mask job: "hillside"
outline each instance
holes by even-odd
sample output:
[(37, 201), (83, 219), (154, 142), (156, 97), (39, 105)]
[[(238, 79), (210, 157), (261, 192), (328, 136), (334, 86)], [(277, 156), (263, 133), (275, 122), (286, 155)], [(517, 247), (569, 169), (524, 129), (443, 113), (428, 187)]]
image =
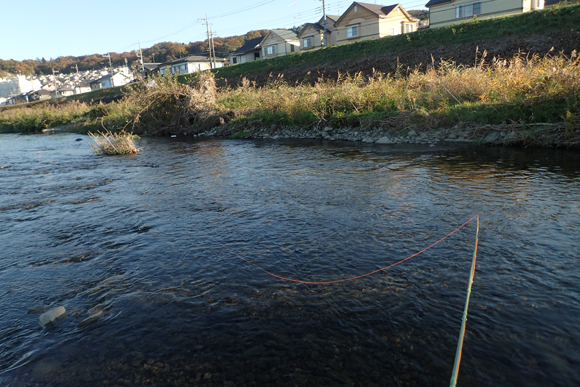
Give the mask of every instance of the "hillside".
[(570, 56), (574, 50), (580, 49), (580, 5), (571, 5), (551, 8), (510, 17), (487, 20), (478, 20), (443, 28), (422, 30), (411, 34), (355, 43), (342, 46), (335, 46), (315, 51), (298, 53), (262, 61), (251, 62), (216, 70), (216, 77), (221, 79), (219, 85), (235, 85), (244, 77), (261, 85), (273, 78), (282, 78), (291, 84), (304, 81), (313, 82), (320, 78), (327, 79), (337, 79), (340, 74), (361, 72), (365, 74), (371, 74), (375, 71), (393, 73), (398, 70), (404, 72), (417, 68), (423, 69), (430, 64), (438, 64), (443, 60), (466, 65), (474, 65), (476, 61), (480, 61), (484, 51), (488, 62), (494, 57), (510, 58), (519, 53), (526, 55), (564, 54)]

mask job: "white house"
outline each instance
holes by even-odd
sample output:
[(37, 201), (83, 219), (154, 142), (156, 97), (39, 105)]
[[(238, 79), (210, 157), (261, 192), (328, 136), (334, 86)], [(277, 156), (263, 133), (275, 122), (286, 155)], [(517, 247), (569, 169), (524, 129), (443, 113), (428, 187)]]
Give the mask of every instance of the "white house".
[(227, 60), (223, 58), (215, 58), (215, 67), (213, 67), (210, 58), (203, 56), (189, 56), (187, 57), (178, 59), (160, 64), (158, 67), (161, 75), (165, 75), (169, 73), (176, 75), (194, 73), (194, 72), (208, 70), (212, 68), (222, 68)]
[(38, 79), (30, 78), (27, 79), (25, 76), (19, 75), (12, 78), (4, 79), (0, 79), (0, 97), (8, 98), (15, 95), (24, 94), (32, 90), (38, 90), (41, 88), (41, 84)]
[(89, 83), (85, 81), (83, 81), (75, 85), (74, 90), (74, 94), (80, 94), (91, 91), (91, 87)]
[(91, 82), (90, 83), (91, 90), (97, 90), (106, 88), (122, 86), (132, 81), (133, 77), (123, 72), (118, 72), (111, 75), (111, 74), (106, 75), (98, 79)]

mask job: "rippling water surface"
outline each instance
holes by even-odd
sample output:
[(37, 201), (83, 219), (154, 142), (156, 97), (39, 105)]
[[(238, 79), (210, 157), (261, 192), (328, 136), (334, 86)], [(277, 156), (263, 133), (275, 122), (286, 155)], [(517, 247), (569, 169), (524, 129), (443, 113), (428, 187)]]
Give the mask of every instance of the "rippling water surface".
[[(141, 139), (143, 152), (133, 157), (105, 157), (93, 154), (84, 136), (64, 134), (51, 136), (0, 135), (0, 185), (0, 386), (161, 386), (182, 385), (237, 386), (267, 385), (446, 386), (451, 374), (475, 238), (474, 221), (432, 249), (389, 270), (349, 282), (329, 285), (312, 285), (288, 282), (269, 276), (248, 261), (280, 276), (319, 281), (350, 277), (384, 267), (426, 247), (477, 214), (481, 217), (480, 245), (459, 379), (462, 386), (571, 386), (580, 384), (580, 154), (571, 152), (500, 149), (457, 149), (351, 146), (337, 144), (228, 141), (183, 142), (178, 139)], [(63, 305), (69, 315), (54, 327), (42, 329), (37, 321), (44, 310)], [(103, 317), (92, 323), (78, 325), (90, 315), (101, 312)]]

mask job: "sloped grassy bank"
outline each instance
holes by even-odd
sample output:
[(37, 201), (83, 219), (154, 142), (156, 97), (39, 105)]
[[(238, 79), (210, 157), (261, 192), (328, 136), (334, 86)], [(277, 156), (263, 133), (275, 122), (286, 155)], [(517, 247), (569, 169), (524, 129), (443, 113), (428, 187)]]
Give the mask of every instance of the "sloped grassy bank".
[(576, 5), (558, 6), (542, 10), (501, 18), (471, 21), (442, 28), (421, 30), (414, 33), (326, 48), (314, 51), (300, 52), (263, 61), (249, 62), (216, 70), (216, 78), (220, 79), (217, 84), (237, 84), (240, 78), (245, 77), (261, 86), (267, 81), (269, 76), (275, 78), (282, 77), (290, 83), (316, 82), (320, 77), (327, 79), (336, 79), (340, 74), (362, 72), (370, 75), (374, 70), (386, 73), (391, 73), (408, 67), (412, 69), (420, 68), (424, 71), (428, 65), (439, 65), (441, 59), (454, 61), (459, 64), (474, 65), (478, 60), (476, 52), (478, 46), (481, 52), (487, 50), (490, 57), (499, 56), (506, 58), (522, 52), (543, 55), (551, 50), (556, 53), (562, 52), (567, 55), (580, 46), (580, 4)]
[(484, 56), (474, 67), (458, 66), (451, 62), (443, 62), (436, 68), (412, 71), (406, 75), (385, 75), (377, 72), (372, 75), (357, 74), (336, 80), (320, 81), (313, 84), (290, 85), (282, 80), (272, 81), (264, 87), (258, 87), (244, 79), (237, 88), (217, 88), (213, 74), (207, 71), (190, 77), (186, 85), (174, 77), (155, 78), (156, 87), (150, 87), (142, 83), (128, 87), (126, 97), (118, 102), (93, 105), (77, 102), (51, 109), (13, 109), (0, 113), (0, 128), (8, 127), (18, 131), (36, 131), (51, 122), (67, 123), (79, 131), (103, 129), (131, 131), (143, 135), (213, 135), (241, 138), (319, 138), (373, 142), (420, 142), (433, 143), (444, 140), (484, 142), (549, 147), (580, 147), (580, 59), (576, 56), (540, 57), (518, 56), (508, 59), (488, 59)]

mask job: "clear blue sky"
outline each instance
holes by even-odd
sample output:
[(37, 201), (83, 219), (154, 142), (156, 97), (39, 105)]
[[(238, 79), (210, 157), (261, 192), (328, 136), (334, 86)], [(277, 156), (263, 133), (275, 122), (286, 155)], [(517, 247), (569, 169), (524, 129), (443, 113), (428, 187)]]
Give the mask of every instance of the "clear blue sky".
[[(0, 43), (0, 59), (10, 59), (19, 60), (41, 58), (47, 59), (70, 55), (75, 56), (131, 51), (136, 49), (139, 40), (143, 49), (164, 41), (187, 43), (206, 39), (206, 26), (197, 19), (204, 19), (207, 15), (216, 36), (224, 37), (244, 34), (250, 30), (280, 28), (288, 28), (308, 22), (316, 22), (322, 15), (322, 1), (318, 0), (159, 0), (103, 0), (97, 1), (75, 0), (5, 0), (1, 4)], [(341, 0), (326, 0), (327, 14), (342, 14), (353, 1)], [(423, 9), (428, 0), (402, 0), (401, 4), (408, 10)], [(396, 4), (392, 2), (368, 0), (364, 2), (387, 5)]]

